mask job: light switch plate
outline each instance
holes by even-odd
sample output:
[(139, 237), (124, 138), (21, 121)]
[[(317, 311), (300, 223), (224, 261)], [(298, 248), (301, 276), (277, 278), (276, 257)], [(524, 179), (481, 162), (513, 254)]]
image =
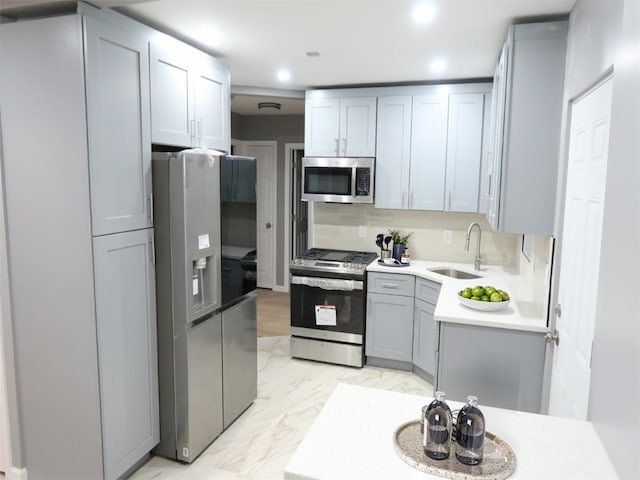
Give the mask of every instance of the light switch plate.
[(451, 244), (453, 240), (453, 232), (449, 230), (445, 230), (444, 232), (444, 236), (443, 240), (445, 244)]
[(365, 225), (360, 225), (359, 228), (358, 233), (359, 237), (364, 238), (367, 236), (367, 226)]

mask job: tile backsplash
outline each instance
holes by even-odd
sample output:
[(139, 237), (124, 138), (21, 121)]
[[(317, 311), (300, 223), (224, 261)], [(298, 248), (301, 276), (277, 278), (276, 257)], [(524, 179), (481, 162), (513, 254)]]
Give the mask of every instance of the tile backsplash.
[[(404, 235), (413, 232), (407, 245), (412, 258), (427, 260), (446, 261), (473, 265), (476, 245), (477, 230), (472, 231), (469, 252), (464, 249), (467, 229), (472, 222), (478, 222), (482, 228), (481, 249), (482, 263), (495, 264), (517, 267), (520, 262), (522, 235), (494, 233), (482, 214), (377, 209), (372, 205), (334, 204), (314, 202), (313, 247), (380, 252), (374, 241), (378, 233), (388, 234), (389, 229), (397, 229)], [(445, 231), (451, 232), (451, 243), (445, 243)], [(359, 237), (360, 226), (366, 227), (366, 237)]]

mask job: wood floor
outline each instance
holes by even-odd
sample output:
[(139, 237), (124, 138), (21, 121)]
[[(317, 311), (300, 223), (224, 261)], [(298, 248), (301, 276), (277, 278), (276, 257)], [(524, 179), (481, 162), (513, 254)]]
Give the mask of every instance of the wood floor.
[(262, 337), (290, 335), (290, 298), (288, 293), (275, 292), (271, 290), (258, 288), (257, 291), (258, 298), (257, 305), (257, 320), (258, 336)]

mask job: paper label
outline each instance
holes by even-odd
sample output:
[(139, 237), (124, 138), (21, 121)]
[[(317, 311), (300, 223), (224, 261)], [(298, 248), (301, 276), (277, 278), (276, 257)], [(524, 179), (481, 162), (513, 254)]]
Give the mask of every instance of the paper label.
[(336, 326), (336, 305), (315, 305), (316, 325)]
[(195, 296), (199, 294), (199, 284), (198, 277), (196, 277), (192, 279), (192, 286), (193, 296)]
[(198, 240), (199, 248), (200, 250), (205, 249), (210, 247), (209, 234), (198, 235)]

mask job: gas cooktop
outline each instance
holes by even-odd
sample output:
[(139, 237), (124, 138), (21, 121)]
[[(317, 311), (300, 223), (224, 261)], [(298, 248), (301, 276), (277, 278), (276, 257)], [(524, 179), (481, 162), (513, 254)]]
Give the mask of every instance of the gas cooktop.
[(306, 251), (290, 262), (290, 269), (294, 272), (303, 272), (306, 270), (324, 272), (332, 272), (363, 275), (367, 265), (377, 258), (377, 254), (372, 252), (353, 251), (313, 248)]

